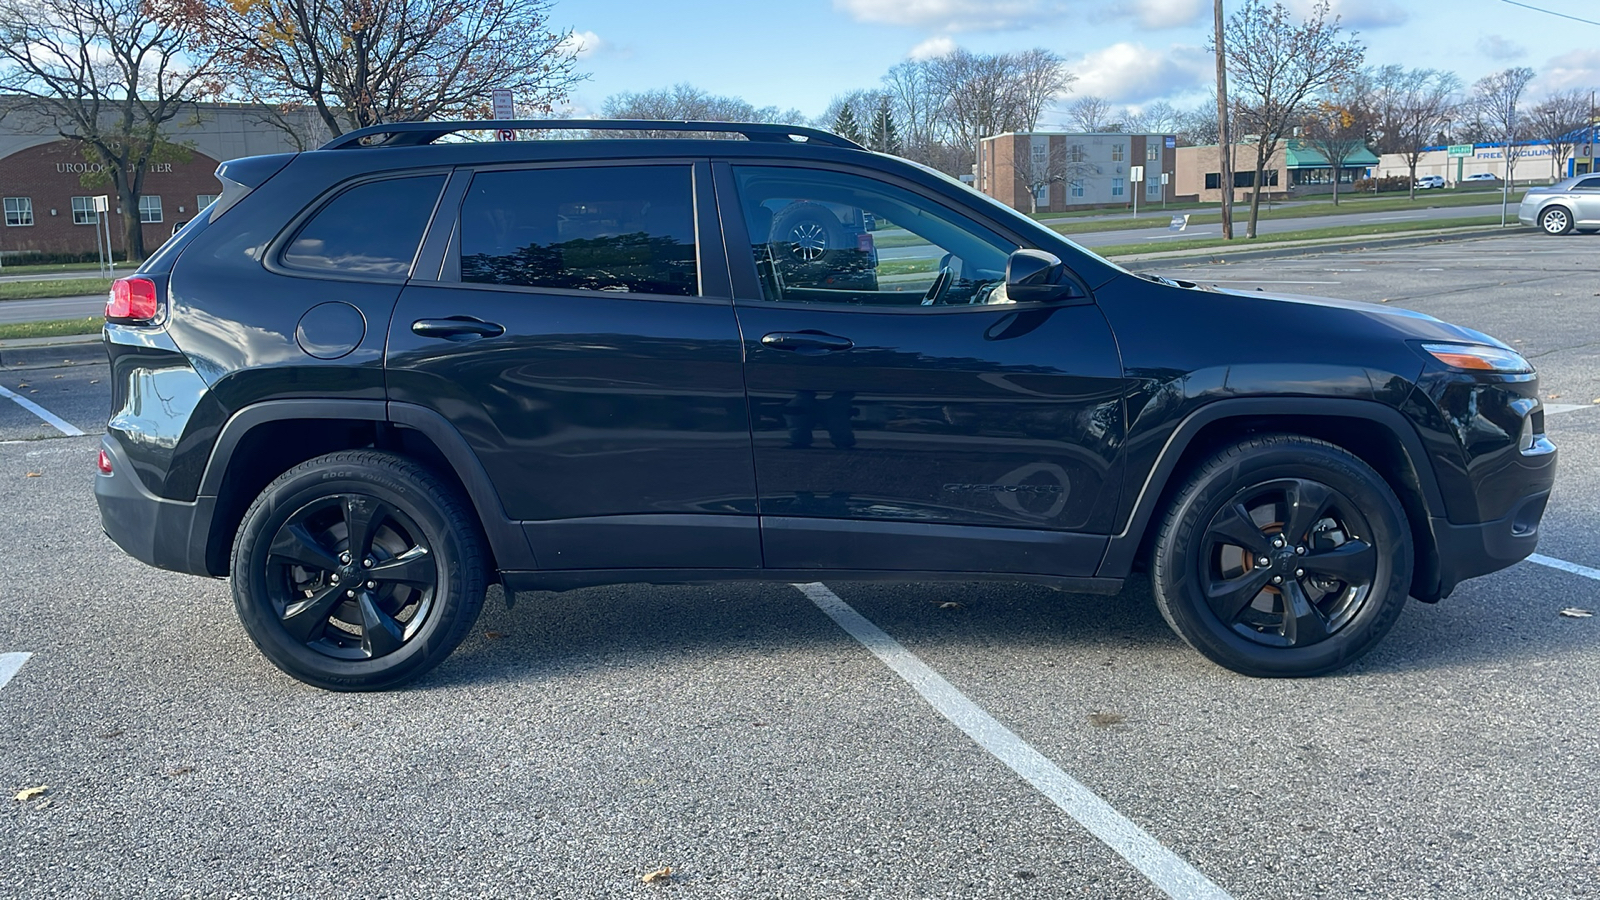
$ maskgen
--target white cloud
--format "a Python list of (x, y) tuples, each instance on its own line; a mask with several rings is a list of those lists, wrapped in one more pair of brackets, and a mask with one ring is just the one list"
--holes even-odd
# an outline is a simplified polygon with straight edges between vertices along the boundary
[(1519, 44), (1499, 35), (1486, 35), (1477, 40), (1476, 47), (1479, 53), (1495, 61), (1508, 61), (1521, 58), (1526, 54), (1526, 50)]
[(1068, 67), (1079, 76), (1072, 93), (1077, 96), (1098, 96), (1112, 103), (1137, 104), (1184, 93), (1201, 86), (1211, 78), (1214, 67), (1213, 57), (1201, 48), (1187, 45), (1175, 45), (1163, 51), (1155, 51), (1140, 44), (1122, 42), (1070, 62)]
[[(1340, 27), (1347, 30), (1365, 30), (1395, 27), (1405, 24), (1410, 16), (1402, 5), (1392, 0), (1330, 0), (1330, 17), (1338, 15)], [(1315, 7), (1317, 0), (1289, 0), (1284, 4), (1297, 15), (1303, 17), (1309, 15)]]
[(598, 54), (610, 53), (617, 49), (614, 45), (600, 37), (595, 31), (573, 31), (562, 44), (562, 50), (574, 50), (578, 59), (586, 59)]
[(957, 46), (954, 40), (946, 36), (938, 36), (928, 39), (914, 46), (907, 54), (907, 58), (915, 61), (919, 61), (941, 57), (948, 55), (956, 50)]
[[(861, 22), (931, 28), (952, 32), (967, 31), (999, 31), (1029, 27), (1061, 18), (1075, 6), (1084, 5), (1080, 0), (833, 0), (834, 8)], [(1162, 0), (1135, 0), (1135, 2), (1162, 2)]]
[(834, 8), (859, 22), (907, 26), (951, 32), (974, 31), (997, 31), (1032, 27), (1071, 16), (1086, 17), (1097, 23), (1132, 18), (1145, 28), (1155, 29), (1193, 25), (1210, 6), (1203, 0), (1115, 0), (1109, 4), (1101, 0), (833, 0)]
[(1203, 0), (1118, 0), (1118, 2), (1107, 4), (1094, 11), (1091, 16), (1097, 21), (1108, 21), (1127, 18), (1133, 19), (1142, 27), (1149, 29), (1159, 29), (1190, 26), (1211, 15), (1211, 6)]
[(1538, 75), (1525, 96), (1537, 102), (1549, 93), (1578, 89), (1593, 89), (1596, 84), (1600, 84), (1600, 50), (1584, 49), (1571, 51), (1551, 59), (1538, 70)]

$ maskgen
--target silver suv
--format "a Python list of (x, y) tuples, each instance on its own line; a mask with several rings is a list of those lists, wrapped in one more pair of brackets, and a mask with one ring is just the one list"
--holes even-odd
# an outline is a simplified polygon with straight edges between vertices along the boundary
[(1519, 207), (1518, 218), (1522, 225), (1536, 226), (1549, 235), (1563, 235), (1575, 229), (1582, 231), (1600, 229), (1600, 173), (1570, 178), (1546, 187), (1535, 187), (1528, 190)]

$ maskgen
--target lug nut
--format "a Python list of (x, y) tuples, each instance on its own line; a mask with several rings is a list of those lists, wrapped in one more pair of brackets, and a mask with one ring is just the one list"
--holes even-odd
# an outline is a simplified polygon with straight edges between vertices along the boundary
[(1276, 548), (1281, 548), (1286, 544), (1282, 538), (1278, 538), (1273, 541), (1273, 546)]
[(368, 558), (363, 560), (362, 565), (366, 568), (370, 568), (374, 565), (374, 561), (372, 559)]
[(356, 591), (353, 589), (347, 591), (347, 597), (352, 598), (356, 597)]
[(1304, 555), (1307, 551), (1304, 546), (1297, 546), (1296, 551), (1297, 555)]
[(1303, 569), (1296, 569), (1295, 573), (1296, 577), (1303, 577), (1305, 573)]
[(340, 561), (345, 563), (349, 563), (352, 557), (349, 552), (344, 552), (340, 554)]
[(377, 586), (375, 581), (367, 581), (366, 584), (366, 588), (370, 590), (376, 589)]
[(335, 584), (339, 583), (340, 579), (339, 575), (335, 573), (330, 575), (329, 579), (330, 583)]
[(1257, 559), (1257, 565), (1263, 567), (1268, 566), (1270, 562), (1269, 558), (1263, 556)]
[(1273, 584), (1281, 584), (1282, 580), (1281, 576), (1274, 576), (1271, 580)]

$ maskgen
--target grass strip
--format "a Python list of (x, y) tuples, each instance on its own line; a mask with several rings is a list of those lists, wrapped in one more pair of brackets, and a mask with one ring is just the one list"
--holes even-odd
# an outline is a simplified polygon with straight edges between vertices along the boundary
[(81, 318), (17, 323), (0, 323), (0, 340), (23, 338), (65, 336), (99, 333), (104, 323), (104, 317), (96, 315)]
[(43, 299), (65, 297), (73, 297), (108, 293), (112, 280), (97, 278), (77, 278), (71, 279), (11, 282), (0, 282), (0, 300)]
[(1223, 247), (1239, 251), (1244, 251), (1294, 241), (1352, 237), (1377, 236), (1423, 230), (1438, 230), (1499, 225), (1499, 216), (1484, 216), (1429, 223), (1412, 221), (1291, 231), (1262, 236), (1252, 240), (1238, 239), (1230, 241), (1220, 238), (1200, 238), (1184, 241), (1168, 241), (1158, 244), (1148, 243), (1101, 246), (1087, 249), (1103, 257), (1135, 256), (1177, 250)]
[[(87, 262), (83, 263), (21, 264), (6, 263), (0, 270), (0, 276), (32, 274), (55, 274), (86, 271), (94, 271), (102, 268), (101, 263)], [(123, 260), (118, 260), (117, 265), (119, 270), (132, 272), (138, 264), (131, 264)]]

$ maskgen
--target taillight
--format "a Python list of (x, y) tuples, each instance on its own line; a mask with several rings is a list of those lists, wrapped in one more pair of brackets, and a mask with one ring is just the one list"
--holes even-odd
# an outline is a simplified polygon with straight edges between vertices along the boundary
[(148, 321), (155, 318), (159, 310), (159, 296), (156, 284), (148, 278), (133, 276), (113, 281), (104, 316), (109, 320), (129, 320)]
[(113, 466), (112, 459), (105, 449), (101, 449), (98, 456), (97, 463), (100, 472), (109, 475), (113, 473)]

